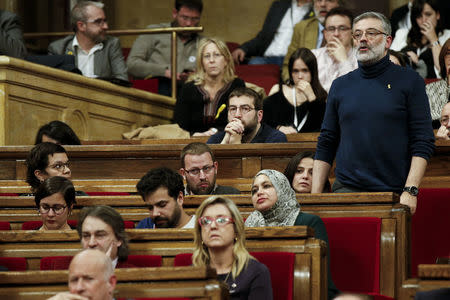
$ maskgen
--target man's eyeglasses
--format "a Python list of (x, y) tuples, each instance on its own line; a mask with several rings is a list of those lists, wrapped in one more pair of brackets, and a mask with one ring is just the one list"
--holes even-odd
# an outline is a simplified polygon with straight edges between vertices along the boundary
[(204, 174), (207, 174), (216, 167), (213, 165), (209, 165), (211, 166), (206, 166), (200, 169), (198, 168), (193, 169), (189, 170), (185, 170), (189, 175), (194, 176), (198, 176), (202, 170)]
[(243, 115), (246, 114), (251, 111), (255, 109), (256, 108), (251, 107), (247, 105), (244, 105), (240, 106), (229, 106), (229, 108), (228, 110), (231, 116), (232, 114), (232, 116), (236, 115), (238, 108), (240, 111)]
[(93, 23), (99, 26), (102, 26), (107, 23), (107, 19), (106, 19), (98, 18), (100, 19), (92, 20), (87, 20), (86, 23)]
[(347, 26), (337, 26), (339, 27), (332, 26), (328, 26), (330, 27), (326, 27), (324, 30), (329, 33), (333, 33), (337, 30), (339, 32), (344, 32), (350, 30), (351, 28)]
[(449, 118), (447, 117), (442, 117), (444, 118), (441, 118), (440, 122), (442, 123), (440, 124), (446, 126), (449, 122)]
[(52, 211), (57, 215), (58, 215), (62, 214), (67, 206), (68, 205), (57, 205), (51, 206), (43, 204), (42, 203), (39, 207), (39, 212), (42, 214), (48, 214), (50, 210), (54, 210)]
[(218, 226), (224, 226), (231, 223), (234, 223), (234, 221), (231, 217), (221, 216), (215, 218), (213, 217), (206, 216), (199, 218), (198, 222), (200, 226), (205, 227), (209, 227), (215, 221)]
[(366, 38), (370, 40), (372, 40), (377, 36), (381, 34), (388, 36), (388, 34), (383, 32), (376, 29), (369, 29), (365, 31), (363, 31), (359, 30), (355, 31), (352, 35), (355, 40), (360, 40), (365, 33)]
[(69, 168), (70, 170), (70, 165), (69, 161), (65, 163), (59, 162), (49, 166), (49, 167), (58, 171), (62, 171), (66, 166), (68, 170)]

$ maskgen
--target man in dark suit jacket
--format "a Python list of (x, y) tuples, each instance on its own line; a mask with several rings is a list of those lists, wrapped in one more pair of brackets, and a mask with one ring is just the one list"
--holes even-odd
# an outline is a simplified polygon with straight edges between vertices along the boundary
[[(291, 0), (278, 0), (273, 2), (265, 19), (263, 27), (256, 37), (244, 43), (232, 53), (234, 59), (237, 64), (243, 61), (245, 57), (256, 56), (266, 58), (265, 53), (273, 41), (275, 36), (278, 32), (283, 19), (286, 18), (288, 23), (290, 22), (292, 26), (290, 35), (286, 43), (289, 44), (295, 24), (302, 20), (313, 16), (312, 10), (310, 4), (310, 0), (297, 0), (297, 8), (293, 5)], [(293, 11), (297, 9), (302, 9), (304, 13), (300, 18), (299, 20), (295, 20), (295, 15)], [(284, 54), (281, 57), (280, 65), (281, 65)], [(271, 61), (266, 59), (266, 63), (272, 63)]]
[(415, 300), (441, 300), (450, 299), (450, 288), (443, 288), (441, 289), (433, 290), (429, 291), (417, 292), (415, 296)]
[(106, 33), (108, 26), (103, 9), (103, 4), (99, 2), (87, 1), (82, 1), (75, 5), (71, 13), (71, 22), (75, 34), (56, 41), (50, 44), (48, 49), (49, 54), (68, 55), (75, 55), (76, 66), (80, 69), (84, 76), (96, 78), (100, 78), (128, 80), (127, 70), (118, 38), (107, 36)]
[(22, 32), (22, 25), (18, 18), (15, 14), (8, 11), (4, 11), (0, 10), (0, 55), (5, 55), (18, 58), (24, 58), (26, 55), (26, 48), (24, 44)]

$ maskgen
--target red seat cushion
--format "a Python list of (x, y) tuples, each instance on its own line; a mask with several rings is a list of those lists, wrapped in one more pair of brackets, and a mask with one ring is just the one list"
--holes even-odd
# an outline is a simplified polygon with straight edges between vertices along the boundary
[(19, 194), (17, 193), (0, 193), (0, 196), (19, 196)]
[(73, 257), (74, 256), (52, 256), (50, 257), (42, 257), (40, 261), (40, 270), (67, 270)]
[(9, 222), (5, 221), (0, 221), (0, 230), (9, 230), (11, 229), (10, 224)]
[(26, 258), (20, 257), (0, 257), (0, 266), (4, 266), (5, 267), (10, 271), (26, 271), (27, 269), (27, 263)]
[(162, 264), (162, 257), (159, 255), (129, 255), (127, 261), (125, 262), (136, 267), (160, 267)]
[(355, 217), (351, 218), (323, 218), (328, 234), (330, 254), (330, 266), (332, 277), (338, 289), (345, 291), (359, 293), (379, 293), (380, 279), (380, 249), (381, 219), (373, 217)]
[(131, 194), (127, 192), (85, 192), (90, 196), (126, 196)]
[[(150, 267), (160, 267), (162, 264), (162, 257), (158, 255), (129, 255), (127, 260), (125, 262), (121, 262), (116, 266), (119, 268), (135, 267), (139, 268)], [(73, 256), (53, 256), (51, 257), (43, 257), (40, 262), (40, 270), (64, 270), (68, 269)]]
[(132, 84), (132, 87), (138, 89), (147, 91), (153, 93), (158, 93), (158, 88), (159, 82), (157, 78), (153, 78), (149, 79), (135, 79), (131, 80)]
[[(24, 230), (36, 230), (40, 228), (42, 226), (43, 222), (41, 221), (27, 221), (23, 223), (21, 229)], [(69, 226), (73, 229), (75, 229), (77, 225), (77, 220), (68, 220), (67, 222)]]
[(450, 256), (450, 240), (448, 237), (448, 230), (450, 227), (450, 220), (449, 216), (450, 206), (450, 188), (421, 188), (419, 192), (416, 213), (412, 216), (411, 233), (411, 277), (417, 277), (417, 268), (419, 264), (435, 264), (437, 257), (446, 257)]
[(236, 74), (242, 79), (247, 82), (252, 83), (264, 88), (267, 95), (273, 85), (279, 83), (280, 72), (279, 65), (267, 64), (265, 65), (240, 65), (236, 66)]
[(192, 264), (192, 253), (183, 253), (181, 254), (177, 254), (175, 257), (174, 262), (174, 266), (191, 266)]
[(124, 224), (125, 229), (134, 229), (135, 227), (135, 223), (132, 221), (126, 221), (125, 219)]

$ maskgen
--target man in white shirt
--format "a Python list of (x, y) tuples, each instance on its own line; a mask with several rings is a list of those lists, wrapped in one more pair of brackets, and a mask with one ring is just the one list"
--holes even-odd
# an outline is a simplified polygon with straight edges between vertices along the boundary
[(328, 93), (333, 80), (357, 68), (358, 66), (355, 52), (352, 46), (352, 29), (353, 15), (349, 10), (342, 7), (338, 7), (329, 11), (325, 19), (323, 32), (326, 45), (318, 49), (313, 49), (312, 51), (316, 57), (317, 61), (319, 78), (321, 84)]
[(148, 172), (142, 177), (136, 186), (138, 192), (142, 197), (148, 208), (150, 213), (150, 217), (140, 221), (136, 228), (194, 228), (196, 219), (195, 216), (190, 216), (183, 210), (184, 194), (184, 188), (183, 179), (181, 175), (170, 169), (162, 167), (153, 169)]
[(128, 80), (127, 70), (118, 38), (106, 35), (108, 25), (105, 14), (103, 10), (103, 3), (91, 1), (81, 1), (75, 5), (71, 12), (71, 22), (75, 35), (71, 35), (51, 43), (48, 48), (49, 54), (64, 55), (74, 55), (77, 68), (81, 71), (84, 76), (95, 78), (115, 79)]

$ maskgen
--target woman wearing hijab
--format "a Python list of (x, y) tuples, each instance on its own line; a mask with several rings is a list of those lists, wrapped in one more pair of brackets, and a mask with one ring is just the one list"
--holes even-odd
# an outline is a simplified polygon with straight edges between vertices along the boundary
[[(305, 213), (300, 210), (300, 205), (297, 201), (295, 193), (285, 175), (275, 170), (262, 170), (255, 175), (253, 182), (251, 192), (253, 205), (256, 210), (250, 214), (245, 223), (246, 227), (284, 226), (305, 225), (313, 228), (315, 232), (315, 237), (324, 241), (328, 244), (328, 238), (325, 226), (320, 217), (312, 214)], [(339, 293), (332, 280), (329, 265), (329, 252), (328, 255), (328, 299), (332, 299)]]

